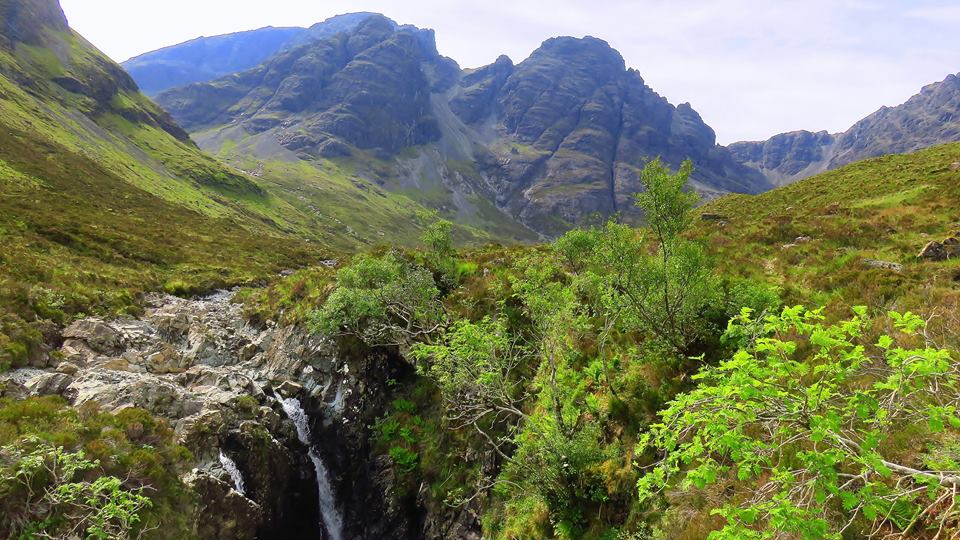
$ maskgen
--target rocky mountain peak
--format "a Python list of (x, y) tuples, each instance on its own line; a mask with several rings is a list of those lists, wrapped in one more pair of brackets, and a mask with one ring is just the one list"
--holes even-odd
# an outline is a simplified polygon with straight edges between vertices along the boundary
[(377, 17), (385, 17), (380, 14), (372, 12), (354, 12), (337, 15), (329, 18), (321, 22), (314, 24), (308, 28), (309, 32), (315, 37), (323, 37), (351, 29), (370, 18)]
[[(675, 167), (688, 157), (697, 164), (696, 187), (709, 194), (733, 191), (757, 192), (769, 186), (758, 174), (737, 164), (726, 150), (716, 145), (716, 135), (689, 103), (675, 107), (648, 87), (637, 71), (627, 69), (624, 58), (604, 40), (592, 37), (556, 37), (547, 40), (525, 60), (516, 64), (506, 55), (481, 68), (462, 71), (455, 62), (439, 55), (433, 31), (398, 25), (382, 15), (370, 15), (351, 30), (282, 52), (256, 68), (208, 83), (184, 87), (160, 95), (157, 100), (191, 131), (227, 126), (232, 138), (272, 138), (270, 147), (280, 146), (304, 159), (356, 157), (358, 149), (395, 163), (396, 184), (420, 187), (423, 178), (408, 178), (418, 174), (439, 177), (454, 192), (470, 182), (471, 196), (486, 196), (510, 218), (542, 234), (557, 234), (596, 215), (634, 214), (633, 196), (640, 188), (638, 172), (646, 161), (658, 157)], [(448, 179), (448, 162), (469, 162), (471, 170)], [(416, 163), (405, 162), (400, 155), (405, 148), (422, 155)]]
[(568, 36), (563, 36), (548, 39), (530, 56), (531, 61), (539, 56), (547, 56), (560, 57), (574, 60), (578, 63), (589, 61), (595, 62), (600, 65), (616, 67), (621, 71), (626, 71), (625, 62), (621, 54), (613, 48), (604, 40), (590, 36), (579, 38)]

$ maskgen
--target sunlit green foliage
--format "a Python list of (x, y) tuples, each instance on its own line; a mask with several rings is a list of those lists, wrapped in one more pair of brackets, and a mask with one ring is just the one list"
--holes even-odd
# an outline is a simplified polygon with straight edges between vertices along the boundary
[(0, 494), (4, 499), (5, 516), (3, 526), (12, 537), (45, 537), (49, 538), (77, 536), (89, 539), (106, 540), (124, 540), (129, 538), (141, 520), (140, 511), (151, 506), (151, 500), (143, 495), (143, 488), (131, 490), (123, 489), (121, 479), (113, 476), (97, 476), (91, 481), (83, 477), (100, 466), (97, 460), (88, 460), (82, 452), (72, 452), (35, 439), (0, 448)]
[(0, 536), (6, 537), (17, 530), (32, 539), (42, 532), (54, 538), (70, 537), (69, 530), (76, 527), (83, 538), (124, 538), (140, 535), (144, 538), (192, 538), (190, 525), (194, 509), (192, 496), (179, 477), (192, 458), (189, 452), (173, 442), (173, 431), (142, 409), (127, 409), (114, 414), (102, 413), (90, 404), (74, 409), (58, 396), (18, 400), (0, 399), (0, 523)]
[(920, 469), (897, 463), (887, 446), (892, 434), (908, 425), (921, 425), (929, 434), (950, 430), (960, 434), (960, 368), (951, 353), (923, 341), (925, 322), (914, 314), (889, 313), (896, 332), (867, 342), (868, 318), (866, 308), (855, 308), (855, 318), (827, 325), (821, 312), (794, 307), (756, 321), (748, 310), (730, 324), (727, 335), (745, 345), (729, 359), (694, 376), (698, 387), (677, 397), (662, 413), (662, 421), (641, 439), (640, 452), (648, 445), (665, 455), (639, 481), (640, 498), (647, 500), (682, 476), (682, 489), (700, 489), (733, 476), (744, 485), (744, 495), (714, 510), (727, 520), (727, 526), (709, 536), (718, 539), (771, 538), (786, 534), (809, 539), (842, 538), (842, 532), (862, 517), (874, 531), (957, 527), (960, 516), (952, 511), (960, 477), (955, 470)]
[(316, 331), (328, 334), (344, 332), (358, 336), (370, 345), (404, 345), (435, 332), (445, 319), (439, 299), (439, 291), (430, 272), (394, 251), (379, 257), (364, 255), (357, 256), (351, 263), (338, 271), (336, 277), (337, 288), (330, 294), (321, 308), (312, 315), (311, 327)]

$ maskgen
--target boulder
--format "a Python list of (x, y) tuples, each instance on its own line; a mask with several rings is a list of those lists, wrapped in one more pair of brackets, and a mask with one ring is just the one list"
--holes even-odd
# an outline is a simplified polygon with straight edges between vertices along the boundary
[(918, 258), (933, 261), (943, 261), (954, 258), (960, 257), (960, 235), (955, 234), (941, 242), (935, 241), (928, 242), (918, 254)]
[(60, 395), (69, 386), (73, 379), (70, 375), (62, 373), (46, 373), (30, 380), (26, 386), (32, 395)]
[(66, 328), (63, 332), (63, 337), (82, 341), (95, 351), (107, 354), (116, 352), (121, 343), (121, 336), (116, 330), (102, 320), (97, 318), (89, 318), (76, 321)]
[(302, 385), (296, 383), (291, 381), (283, 381), (277, 388), (277, 393), (286, 398), (297, 397), (302, 394), (304, 389)]
[(897, 272), (901, 272), (903, 269), (903, 265), (899, 263), (892, 262), (873, 259), (864, 259), (864, 263), (867, 267), (874, 268), (890, 270)]
[(183, 478), (185, 484), (197, 494), (200, 502), (198, 515), (194, 516), (198, 537), (214, 540), (255, 540), (257, 528), (262, 519), (262, 510), (258, 504), (233, 490), (229, 484), (203, 471), (195, 470)]

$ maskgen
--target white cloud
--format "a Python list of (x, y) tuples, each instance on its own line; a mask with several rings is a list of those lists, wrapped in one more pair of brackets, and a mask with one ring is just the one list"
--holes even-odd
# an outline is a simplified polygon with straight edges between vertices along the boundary
[(445, 0), (276, 0), (266, 3), (261, 0), (61, 0), (72, 25), (111, 56), (120, 59), (202, 35), (210, 35), (266, 26), (305, 26), (338, 13), (363, 10), (381, 12), (399, 21), (436, 29), (439, 49), (468, 68), (490, 63), (501, 53), (521, 61), (546, 38), (558, 35), (591, 35), (605, 39), (622, 53), (628, 65), (637, 68), (651, 87), (675, 103), (690, 101), (725, 143), (743, 139), (762, 139), (779, 132), (802, 129), (839, 131), (881, 106), (900, 103), (928, 83), (960, 70), (960, 32), (956, 31), (960, 8), (946, 0), (901, 1), (897, 0), (725, 0), (552, 0), (486, 0), (480, 3)]

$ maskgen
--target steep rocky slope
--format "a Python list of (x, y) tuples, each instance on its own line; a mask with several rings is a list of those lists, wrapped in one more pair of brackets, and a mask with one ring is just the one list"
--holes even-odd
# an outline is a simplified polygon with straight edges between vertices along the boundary
[(834, 134), (800, 131), (777, 135), (766, 141), (733, 143), (728, 148), (738, 162), (762, 172), (773, 184), (782, 185), (867, 158), (886, 154), (911, 152), (941, 143), (960, 141), (960, 75), (949, 75), (944, 81), (928, 85), (906, 102), (896, 107), (884, 107), (857, 123), (844, 133)]
[[(397, 503), (390, 492), (391, 464), (372, 455), (367, 428), (386, 408), (387, 379), (402, 377), (409, 367), (382, 354), (353, 350), (315, 336), (298, 326), (254, 325), (245, 321), (240, 305), (232, 302), (233, 293), (221, 292), (208, 297), (188, 300), (162, 295), (148, 296), (143, 317), (112, 319), (90, 318), (76, 321), (63, 332), (64, 341), (57, 353), (37, 360), (29, 367), (0, 374), (0, 396), (21, 399), (36, 396), (62, 395), (75, 408), (95, 405), (106, 412), (138, 407), (173, 425), (177, 442), (190, 451), (180, 475), (185, 488), (193, 492), (199, 502), (189, 519), (197, 539), (339, 538), (416, 538), (417, 512)], [(314, 456), (323, 462), (332, 502), (325, 508), (319, 503)], [(297, 430), (305, 426), (313, 435), (303, 444)], [(327, 524), (321, 533), (321, 522), (339, 525), (333, 533)], [(321, 519), (329, 511), (335, 518)]]
[(265, 159), (278, 159), (277, 145), (312, 163), (324, 160), (367, 164), (379, 162), (378, 182), (391, 191), (403, 193), (467, 220), (482, 215), (477, 224), (517, 221), (543, 234), (555, 234), (600, 215), (633, 214), (632, 195), (639, 187), (638, 172), (644, 161), (659, 156), (675, 166), (688, 156), (697, 164), (696, 188), (711, 196), (726, 192), (759, 192), (770, 186), (760, 174), (735, 162), (726, 150), (716, 145), (714, 133), (687, 103), (675, 108), (648, 87), (636, 71), (627, 69), (620, 54), (596, 38), (557, 38), (546, 41), (531, 57), (515, 66), (506, 56), (479, 70), (463, 71), (451, 60), (438, 55), (432, 31), (400, 26), (381, 16), (372, 16), (354, 29), (280, 53), (258, 67), (210, 82), (171, 90), (160, 95), (157, 100), (187, 128), (204, 148), (223, 154), (236, 147)]
[(193, 83), (210, 81), (219, 77), (255, 67), (283, 49), (291, 47), (305, 40), (329, 36), (354, 27), (369, 15), (365, 13), (353, 13), (330, 18), (309, 28), (293, 27), (276, 28), (272, 27), (211, 37), (201, 37), (132, 58), (121, 63), (147, 95), (153, 96), (171, 88)]
[(761, 177), (734, 162), (722, 147), (716, 146), (715, 135), (688, 103), (675, 107), (648, 87), (637, 71), (626, 68), (623, 58), (603, 40), (589, 37), (581, 39), (563, 37), (548, 40), (527, 59), (513, 67), (506, 58), (463, 78), (451, 101), (451, 107), (464, 123), (481, 130), (485, 122), (495, 124), (498, 140), (479, 153), (479, 165), (496, 190), (498, 201), (539, 230), (556, 232), (591, 215), (634, 214), (633, 194), (640, 190), (639, 171), (647, 160), (659, 157), (675, 167), (688, 157), (696, 163), (696, 187), (710, 194), (721, 192), (758, 192), (767, 187)]

